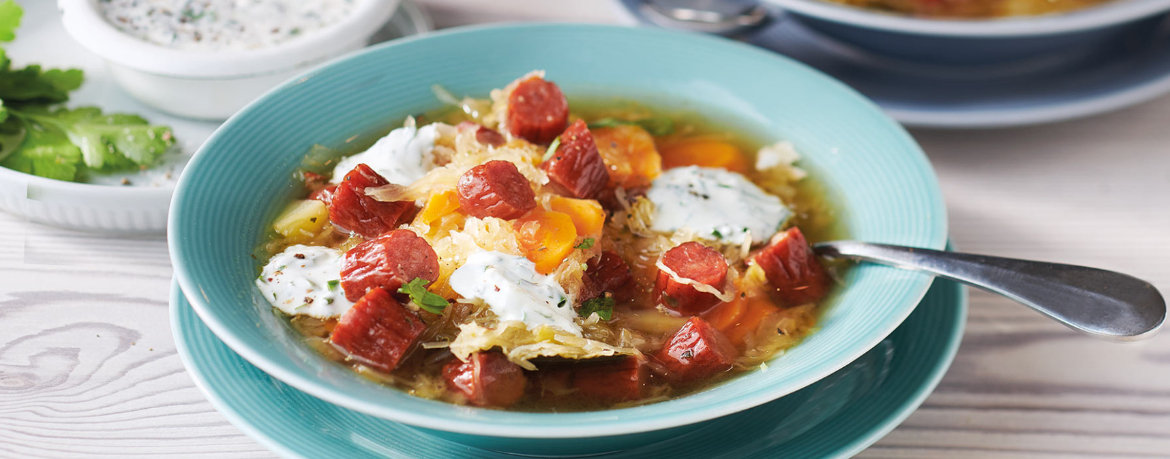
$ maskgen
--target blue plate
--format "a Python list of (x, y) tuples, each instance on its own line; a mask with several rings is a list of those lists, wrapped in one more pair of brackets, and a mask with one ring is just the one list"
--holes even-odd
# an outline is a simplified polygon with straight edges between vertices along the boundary
[[(917, 408), (938, 383), (954, 358), (965, 324), (967, 301), (966, 289), (952, 282), (936, 280), (917, 308), (900, 327), (863, 356), (837, 372), (791, 395), (746, 411), (700, 424), (693, 432), (665, 442), (602, 456), (609, 458), (679, 458), (694, 457), (811, 458), (848, 457), (876, 442)], [(216, 408), (245, 433), (282, 456), (293, 458), (505, 458), (514, 456), (471, 447), (435, 437), (414, 428), (333, 405), (299, 391), (257, 369), (227, 347), (201, 322), (175, 283), (170, 294), (172, 326), (179, 353), (194, 381)]]

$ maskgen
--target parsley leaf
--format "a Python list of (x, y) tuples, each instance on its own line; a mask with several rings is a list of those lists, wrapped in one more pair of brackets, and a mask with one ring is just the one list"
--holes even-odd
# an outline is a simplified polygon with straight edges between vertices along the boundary
[(561, 142), (559, 135), (549, 146), (546, 152), (542, 158), (542, 162), (547, 162), (552, 158), (555, 153)]
[(175, 142), (170, 127), (150, 125), (142, 118), (135, 115), (119, 114), (104, 115), (96, 106), (73, 109), (60, 108), (53, 111), (38, 106), (23, 110), (10, 109), (10, 114), (21, 121), (29, 134), (14, 156), (29, 156), (29, 149), (38, 149), (42, 153), (47, 151), (40, 148), (48, 145), (58, 152), (62, 163), (69, 162), (76, 169), (79, 158), (90, 168), (97, 170), (118, 170), (150, 165)]
[[(24, 122), (13, 116), (2, 126), (6, 133), (13, 126), (26, 134), (21, 136), (22, 142), (5, 158), (0, 163), (4, 167), (25, 173), (58, 180), (73, 181), (79, 178), (79, 166), (82, 162), (82, 151), (59, 132), (25, 128)], [(2, 151), (9, 151), (9, 144), (2, 146)]]
[(441, 314), (449, 304), (446, 299), (436, 294), (430, 292), (425, 288), (429, 282), (421, 278), (417, 278), (404, 285), (399, 288), (398, 292), (408, 295), (413, 303), (422, 309), (435, 314)]
[(581, 242), (573, 247), (576, 249), (589, 249), (593, 247), (595, 242), (594, 238), (586, 238)]
[(589, 129), (608, 128), (624, 125), (638, 125), (644, 129), (653, 136), (664, 136), (674, 132), (674, 123), (673, 119), (663, 116), (658, 117), (646, 118), (635, 120), (625, 120), (609, 117), (600, 119), (588, 124)]
[(602, 320), (611, 320), (613, 309), (615, 305), (615, 301), (611, 293), (607, 292), (602, 296), (591, 299), (584, 302), (578, 312), (581, 317), (587, 318), (594, 313), (597, 313)]
[(327, 282), (327, 286), (328, 290), (332, 290), (336, 289), (339, 285), (340, 284), (340, 280), (331, 280)]
[[(71, 181), (82, 179), (86, 168), (104, 171), (139, 168), (151, 165), (175, 142), (169, 127), (151, 125), (140, 116), (125, 114), (105, 114), (97, 107), (69, 109), (52, 106), (69, 100), (69, 93), (79, 88), (85, 76), (79, 69), (42, 69), (38, 64), (15, 69), (4, 50), (0, 48), (0, 166), (47, 178)], [(0, 0), (0, 41), (12, 41), (15, 37), (15, 30), (20, 24), (23, 11), (13, 0)]]
[(11, 69), (11, 61), (0, 52), (0, 99), (4, 100), (6, 105), (12, 105), (17, 102), (24, 103), (56, 103), (68, 101), (70, 92), (80, 87), (84, 77), (83, 71), (76, 69), (62, 70), (58, 69), (42, 70), (39, 65), (30, 65), (20, 69)]
[(11, 0), (0, 3), (0, 40), (5, 42), (12, 41), (15, 37), (15, 29), (19, 27), (23, 13), (21, 7)]

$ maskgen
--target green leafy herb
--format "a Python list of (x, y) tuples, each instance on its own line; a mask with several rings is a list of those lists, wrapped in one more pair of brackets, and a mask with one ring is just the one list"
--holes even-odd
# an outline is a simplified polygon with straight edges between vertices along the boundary
[(23, 13), (23, 9), (13, 1), (7, 1), (0, 4), (0, 41), (7, 42), (12, 41), (15, 37), (15, 30), (19, 27)]
[(600, 318), (604, 320), (611, 320), (613, 309), (615, 305), (615, 301), (611, 293), (607, 292), (602, 296), (591, 299), (584, 302), (578, 312), (581, 317), (587, 318), (594, 313), (597, 313)]
[(593, 247), (595, 242), (594, 238), (586, 238), (581, 242), (573, 247), (576, 249), (589, 249)]
[(635, 120), (625, 120), (609, 117), (600, 119), (588, 124), (589, 129), (613, 127), (624, 125), (636, 125), (640, 126), (653, 136), (662, 136), (670, 134), (674, 131), (674, 123), (673, 119), (663, 116), (658, 117), (646, 118)]
[(398, 292), (408, 295), (413, 303), (419, 307), (434, 314), (441, 314), (449, 304), (446, 299), (441, 296), (428, 291), (426, 287), (429, 282), (421, 278), (417, 278), (404, 285), (399, 288)]
[(327, 282), (327, 287), (329, 290), (333, 290), (337, 288), (339, 286), (340, 280), (331, 280)]
[(560, 137), (556, 137), (553, 141), (549, 146), (545, 154), (543, 155), (542, 162), (546, 162), (550, 160), (555, 153), (561, 142)]
[[(84, 76), (80, 69), (43, 69), (36, 64), (17, 69), (13, 67), (4, 50), (0, 49), (0, 166), (48, 178), (70, 181), (81, 179), (86, 168), (102, 171), (129, 170), (150, 166), (175, 142), (169, 127), (151, 125), (140, 116), (125, 114), (104, 114), (96, 106), (70, 109), (53, 106), (69, 100), (69, 93), (81, 87)], [(0, 41), (12, 41), (23, 14), (22, 9), (12, 0), (0, 1)]]

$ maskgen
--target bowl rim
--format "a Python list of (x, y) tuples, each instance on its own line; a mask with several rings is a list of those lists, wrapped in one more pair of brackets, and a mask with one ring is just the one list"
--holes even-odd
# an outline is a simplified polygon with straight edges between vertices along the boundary
[(1120, 0), (1063, 13), (1034, 16), (968, 20), (952, 19), (929, 19), (878, 12), (822, 0), (763, 0), (793, 13), (842, 24), (897, 33), (964, 38), (996, 38), (1029, 37), (1077, 32), (1107, 27), (1140, 19), (1170, 10), (1170, 0)]
[[(546, 420), (550, 413), (503, 412), (534, 419), (530, 424), (489, 424), (484, 420), (442, 418), (372, 403), (346, 394), (318, 378), (304, 377), (272, 360), (231, 332), (230, 327), (213, 312), (206, 295), (188, 272), (180, 244), (182, 228), (181, 205), (172, 205), (168, 217), (168, 246), (174, 268), (174, 276), (192, 307), (212, 332), (235, 352), (263, 371), (299, 390), (336, 405), (386, 419), (428, 429), (479, 436), (536, 439), (583, 438), (631, 435), (694, 424), (754, 407), (800, 389), (840, 369), (873, 347), (901, 324), (923, 298), (934, 278), (926, 275), (918, 276), (906, 296), (914, 302), (892, 318), (889, 327), (874, 331), (868, 340), (835, 362), (777, 389), (739, 396), (734, 402), (713, 406), (699, 413), (687, 412), (688, 416), (659, 416), (632, 422), (614, 414), (610, 423), (585, 427), (567, 423), (549, 424)], [(226, 131), (259, 105), (276, 98), (277, 93), (310, 77), (324, 68), (388, 48), (437, 37), (460, 36), (502, 30), (520, 33), (525, 31), (549, 29), (560, 31), (571, 28), (639, 34), (671, 34), (678, 40), (717, 42), (766, 59), (779, 59), (794, 67), (816, 75), (846, 94), (875, 117), (910, 147), (925, 167), (924, 183), (934, 191), (930, 200), (934, 234), (926, 247), (939, 250), (945, 249), (948, 231), (945, 206), (937, 177), (926, 155), (903, 127), (885, 114), (875, 104), (844, 84), (800, 62), (733, 40), (678, 31), (594, 24), (544, 22), (487, 24), (458, 27), (384, 43), (332, 60), (294, 77), (253, 101), (226, 121), (193, 156), (176, 186), (173, 203), (182, 203), (190, 189), (195, 187), (190, 171), (198, 169), (207, 156), (204, 152)], [(638, 407), (580, 413), (553, 413), (560, 418), (591, 413), (617, 413), (671, 403), (667, 401)], [(480, 412), (501, 412), (496, 410), (462, 406), (436, 401), (429, 401), (456, 409)]]
[(271, 46), (257, 49), (226, 51), (195, 51), (170, 48), (134, 37), (121, 31), (107, 21), (95, 8), (94, 0), (57, 0), (66, 32), (85, 48), (112, 63), (142, 72), (170, 77), (220, 79), (268, 74), (296, 68), (306, 63), (317, 62), (329, 56), (338, 49), (360, 38), (364, 39), (376, 32), (397, 10), (400, 0), (365, 0), (357, 4), (354, 10), (339, 21), (309, 34)]

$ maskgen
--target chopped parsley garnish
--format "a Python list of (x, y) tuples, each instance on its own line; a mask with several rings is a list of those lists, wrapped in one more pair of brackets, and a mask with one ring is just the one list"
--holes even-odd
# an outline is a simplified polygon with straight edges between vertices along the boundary
[(426, 287), (429, 282), (421, 278), (417, 278), (404, 285), (399, 288), (398, 292), (408, 295), (413, 303), (422, 309), (435, 314), (441, 314), (449, 304), (446, 299), (441, 296), (428, 291)]
[(333, 290), (339, 286), (340, 280), (331, 280), (327, 282), (327, 286), (329, 290)]
[(611, 293), (607, 292), (602, 296), (591, 299), (584, 302), (578, 312), (581, 317), (587, 318), (594, 313), (597, 313), (600, 318), (604, 320), (611, 320), (613, 309), (615, 305), (615, 301)]
[(542, 159), (542, 162), (547, 162), (552, 158), (555, 153), (561, 142), (560, 137), (556, 137), (553, 141), (549, 146), (547, 150)]
[(581, 242), (573, 247), (576, 249), (589, 249), (593, 247), (595, 242), (594, 238), (586, 238)]
[(600, 119), (588, 124), (589, 129), (613, 127), (624, 125), (638, 125), (644, 129), (653, 136), (664, 136), (674, 132), (674, 121), (668, 117), (662, 116), (660, 117), (646, 118), (635, 120), (625, 120), (609, 117)]
[[(69, 99), (69, 94), (81, 86), (84, 76), (80, 69), (42, 69), (38, 64), (16, 69), (4, 51), (0, 48), (0, 166), (26, 173), (52, 179), (74, 181), (85, 178), (87, 170), (104, 171), (136, 170), (154, 164), (162, 154), (174, 144), (173, 132), (166, 126), (150, 125), (148, 121), (136, 115), (103, 113), (98, 107), (67, 108), (60, 105)], [(0, 41), (12, 41), (23, 14), (22, 8), (11, 0), (0, 1)]]

